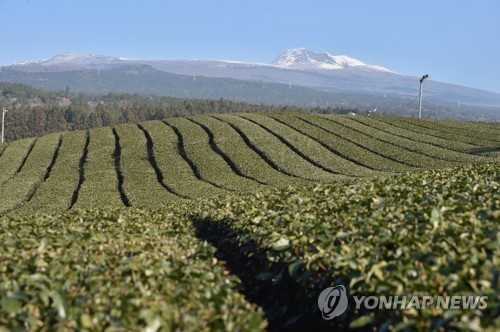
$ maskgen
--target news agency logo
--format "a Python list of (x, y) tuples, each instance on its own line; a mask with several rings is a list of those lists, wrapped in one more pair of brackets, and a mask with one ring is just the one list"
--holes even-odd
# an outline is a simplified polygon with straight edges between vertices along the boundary
[(325, 320), (330, 320), (344, 313), (347, 308), (348, 304), (348, 300), (346, 290), (343, 285), (338, 285), (334, 287), (329, 287), (322, 291), (318, 298), (318, 305), (321, 311), (322, 315)]
[[(416, 309), (420, 310), (432, 308), (446, 310), (483, 310), (487, 308), (487, 304), (488, 296), (473, 296), (453, 295), (449, 296), (413, 295), (394, 296), (392, 295), (384, 295), (380, 296), (352, 296), (356, 310), (364, 309), (365, 310), (407, 310)], [(325, 320), (330, 320), (343, 314), (346, 310), (348, 306), (348, 299), (346, 289), (343, 285), (339, 285), (324, 289), (320, 294), (318, 298), (318, 305), (322, 315)]]

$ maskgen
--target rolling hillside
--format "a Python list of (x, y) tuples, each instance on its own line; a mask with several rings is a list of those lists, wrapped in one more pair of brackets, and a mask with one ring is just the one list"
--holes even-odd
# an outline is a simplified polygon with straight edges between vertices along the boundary
[[(0, 289), (0, 327), (35, 330), (43, 327), (88, 330), (118, 329), (179, 330), (275, 330), (307, 328), (326, 329), (379, 329), (422, 330), (446, 328), (495, 330), (500, 325), (498, 300), (500, 144), (500, 127), (494, 124), (412, 119), (389, 116), (353, 116), (282, 113), (261, 114), (242, 113), (175, 118), (43, 136), (0, 144), (0, 227)], [(326, 287), (345, 284), (352, 294), (473, 294), (489, 296), (487, 310), (442, 310), (348, 310), (339, 319), (323, 320), (317, 306), (318, 294)]]
[(63, 211), (69, 209), (108, 206), (155, 207), (188, 199), (209, 197), (237, 192), (250, 192), (270, 187), (312, 183), (318, 181), (328, 182), (347, 179), (461, 165), (470, 163), (499, 161), (500, 153), (500, 135), (496, 130), (472, 124), (465, 128), (456, 127), (453, 122), (438, 122), (392, 117), (363, 117), (275, 114), (269, 115), (240, 114), (232, 115), (196, 116), (122, 125), (112, 128), (103, 128), (50, 135), (34, 139), (19, 140), (2, 147), (0, 166), (3, 170), (0, 180), (0, 215), (15, 212)]

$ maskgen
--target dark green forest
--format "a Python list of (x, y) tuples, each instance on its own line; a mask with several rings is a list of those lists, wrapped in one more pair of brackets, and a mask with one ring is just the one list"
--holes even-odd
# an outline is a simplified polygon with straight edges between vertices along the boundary
[(104, 96), (87, 95), (82, 93), (78, 94), (72, 94), (67, 90), (63, 92), (48, 92), (19, 84), (7, 83), (0, 83), (0, 107), (7, 108), (5, 136), (6, 141), (39, 136), (54, 132), (61, 132), (108, 126), (124, 123), (134, 123), (146, 120), (157, 120), (169, 117), (178, 117), (199, 114), (217, 113), (254, 112), (297, 111), (325, 114), (356, 112), (356, 110), (347, 108), (303, 108), (294, 106), (258, 105), (221, 99), (216, 100), (202, 99), (187, 99), (157, 96), (148, 96), (136, 94), (108, 94)]

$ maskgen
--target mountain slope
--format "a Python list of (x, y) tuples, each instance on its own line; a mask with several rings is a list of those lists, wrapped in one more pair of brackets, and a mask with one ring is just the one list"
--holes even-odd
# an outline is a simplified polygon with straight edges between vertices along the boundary
[[(324, 52), (320, 53), (300, 48), (285, 51), (271, 64), (248, 63), (232, 61), (190, 60), (131, 60), (122, 58), (91, 55), (80, 53), (70, 53), (56, 56), (50, 59), (17, 64), (3, 67), (0, 73), (0, 80), (21, 83), (39, 87), (52, 80), (48, 73), (65, 73), (70, 71), (93, 70), (97, 73), (112, 69), (117, 70), (131, 66), (138, 67), (147, 66), (159, 71), (202, 79), (199, 77), (226, 79), (233, 79), (263, 83), (276, 83), (294, 87), (305, 87), (310, 89), (343, 94), (360, 94), (379, 97), (410, 98), (408, 102), (418, 94), (419, 84), (418, 78), (393, 72), (386, 68), (374, 65), (368, 65), (359, 60), (343, 55), (334, 55)], [(442, 83), (430, 80), (425, 83), (425, 100), (436, 104), (467, 105), (471, 106), (494, 107), (481, 119), (500, 120), (500, 94), (482, 90)], [(190, 87), (183, 85), (187, 90), (173, 96), (192, 96), (214, 98), (223, 97), (220, 93), (208, 93), (201, 95)], [(149, 87), (144, 81), (144, 88), (130, 89), (125, 91), (151, 94), (159, 91), (154, 79)], [(248, 85), (247, 95), (253, 95), (252, 99), (235, 99), (253, 102), (267, 102), (269, 98), (256, 96), (260, 91), (250, 91), (252, 86)], [(231, 84), (224, 85), (227, 81), (220, 80), (211, 82), (210, 87), (216, 91), (231, 89)], [(109, 82), (107, 92), (120, 92), (124, 83), (118, 81), (113, 83)], [(76, 75), (73, 81), (62, 79), (76, 91), (80, 83), (81, 75)], [(289, 97), (279, 98), (273, 102), (281, 104), (293, 103)], [(301, 102), (295, 105), (319, 105), (310, 99), (306, 102)], [(93, 90), (89, 87), (80, 91), (96, 93), (102, 92), (97, 88)], [(190, 78), (176, 77), (181, 85)], [(226, 90), (225, 97), (236, 94)], [(368, 107), (376, 108), (382, 105), (372, 104)], [(66, 88), (59, 83), (57, 90)], [(464, 110), (453, 110), (453, 112), (464, 112)], [(351, 104), (356, 100), (348, 99)], [(37, 74), (30, 77), (28, 73)], [(223, 84), (217, 89), (217, 84)], [(53, 85), (49, 89), (56, 89)], [(468, 118), (461, 116), (456, 118)]]
[(391, 72), (390, 70), (379, 66), (374, 66), (368, 65), (356, 59), (343, 55), (332, 55), (326, 52), (322, 52), (320, 53), (303, 48), (296, 48), (287, 50), (281, 54), (274, 60), (272, 64), (278, 67), (292, 69), (312, 70), (316, 69), (320, 70), (325, 69), (339, 69), (351, 67), (362, 67), (365, 69), (379, 70), (380, 71)]

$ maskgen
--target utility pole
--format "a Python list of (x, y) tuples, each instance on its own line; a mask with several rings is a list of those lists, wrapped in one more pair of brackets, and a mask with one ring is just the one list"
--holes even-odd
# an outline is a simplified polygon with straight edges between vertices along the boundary
[(3, 109), (2, 116), (2, 122), (1, 139), (1, 143), (4, 143), (4, 135), (5, 119), (5, 113), (9, 111), (5, 109)]
[(420, 84), (419, 101), (419, 118), (421, 118), (422, 104), (422, 87), (424, 80), (429, 78), (429, 75), (427, 74), (423, 76), (422, 77), (420, 80)]

